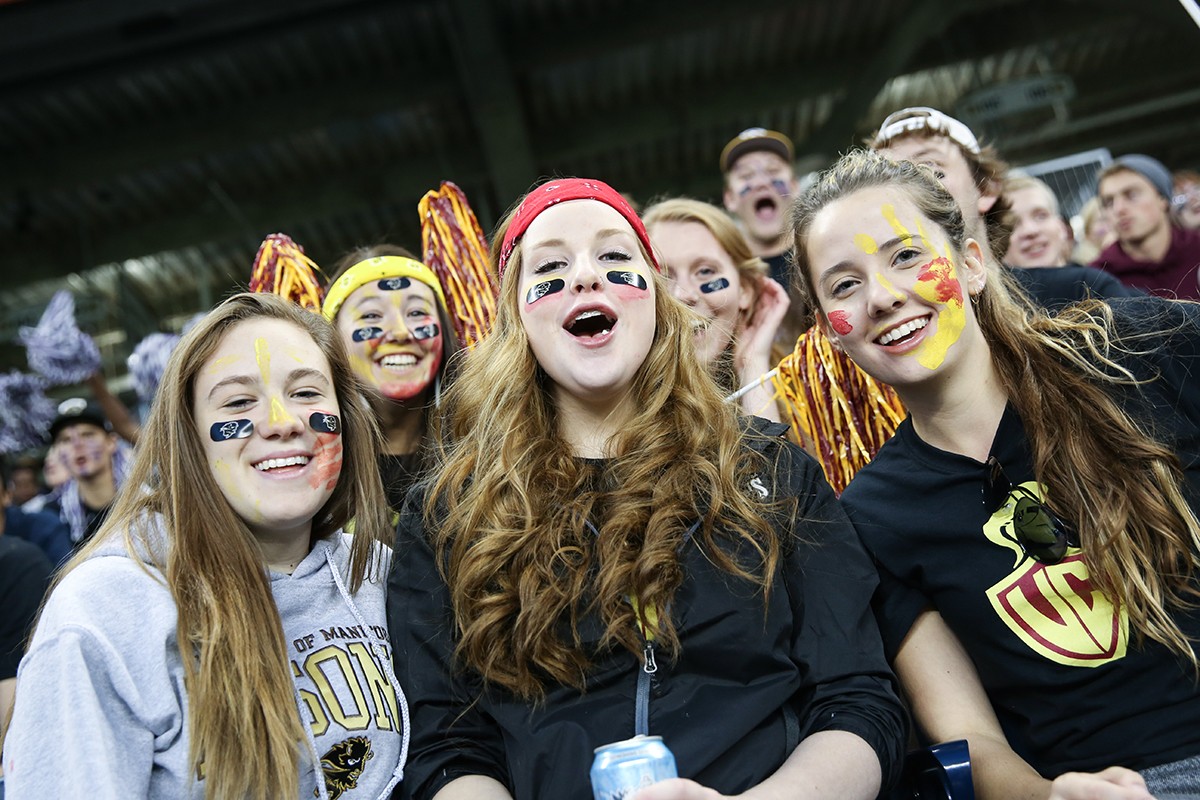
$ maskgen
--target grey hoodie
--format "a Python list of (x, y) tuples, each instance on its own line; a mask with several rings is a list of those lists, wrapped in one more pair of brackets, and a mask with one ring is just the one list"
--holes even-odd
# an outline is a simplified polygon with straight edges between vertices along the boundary
[[(158, 571), (151, 577), (128, 556), (119, 541), (69, 573), (51, 596), (19, 670), (16, 703), (3, 757), (7, 800), (142, 798), (203, 798), (204, 783), (188, 776), (187, 698), (176, 634), (177, 608)], [(380, 571), (351, 597), (346, 588), (351, 537), (340, 533), (319, 541), (291, 576), (271, 572), (271, 586), (281, 618), (300, 713), (310, 741), (300, 743), (300, 797), (351, 800), (386, 798), (402, 775), (409, 734), (406, 700), (394, 677), (385, 617), (384, 582), (390, 550), (380, 548)]]

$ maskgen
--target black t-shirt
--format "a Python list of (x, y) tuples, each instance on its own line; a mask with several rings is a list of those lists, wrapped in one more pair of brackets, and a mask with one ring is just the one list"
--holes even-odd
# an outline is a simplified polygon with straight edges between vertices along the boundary
[(389, 508), (398, 514), (403, 505), (408, 491), (421, 475), (422, 458), (420, 452), (407, 454), (380, 454), (379, 459), (379, 467)]
[(794, 270), (790, 250), (776, 255), (761, 257), (768, 264), (769, 276), (786, 289), (790, 289)]
[[(928, 607), (936, 608), (969, 652), (1013, 749), (1047, 778), (1072, 770), (1094, 771), (1114, 764), (1138, 769), (1200, 754), (1200, 691), (1190, 666), (1156, 642), (1136, 643), (1125, 620), (1102, 596), (1092, 593), (1080, 551), (1072, 548), (1062, 563), (1049, 567), (1025, 558), (1011, 537), (1011, 505), (989, 516), (982, 502), (986, 466), (968, 457), (942, 451), (920, 440), (908, 419), (870, 464), (859, 472), (841, 499), (882, 572), (875, 606), (888, 655), (893, 657), (917, 616)], [(1200, 391), (1192, 374), (1200, 371), (1200, 306), (1147, 298), (1113, 302), (1122, 332), (1171, 329), (1154, 350), (1122, 361), (1140, 378), (1162, 377), (1138, 389), (1122, 389), (1126, 406), (1153, 427), (1158, 437), (1171, 444), (1182, 459), (1194, 509), (1200, 489)], [(1010, 405), (1003, 416), (991, 449), (1011, 481), (1036, 491), (1027, 439), (1022, 421)], [(1173, 614), (1185, 635), (1200, 642), (1200, 611)]]
[(1007, 268), (1022, 287), (1037, 304), (1051, 311), (1056, 311), (1069, 304), (1090, 298), (1105, 299), (1139, 297), (1145, 295), (1141, 291), (1127, 286), (1108, 273), (1096, 268), (1071, 264), (1060, 267)]

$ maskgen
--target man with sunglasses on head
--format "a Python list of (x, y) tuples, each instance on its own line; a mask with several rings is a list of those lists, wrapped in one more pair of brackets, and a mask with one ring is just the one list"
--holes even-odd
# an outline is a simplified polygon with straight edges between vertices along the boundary
[(1000, 259), (1008, 248), (1010, 203), (1002, 192), (1009, 168), (994, 147), (981, 142), (964, 123), (933, 108), (912, 106), (890, 114), (867, 144), (870, 148), (895, 160), (905, 160), (929, 166), (957, 202), (963, 215), (968, 236), (980, 243), (993, 270), (1006, 269), (1035, 303), (1053, 311), (1070, 303), (1089, 298), (1137, 297), (1141, 292), (1126, 286), (1112, 276), (1098, 269), (1076, 265), (1062, 266), (1052, 261), (1040, 265), (1026, 264), (1015, 270), (1003, 266)]

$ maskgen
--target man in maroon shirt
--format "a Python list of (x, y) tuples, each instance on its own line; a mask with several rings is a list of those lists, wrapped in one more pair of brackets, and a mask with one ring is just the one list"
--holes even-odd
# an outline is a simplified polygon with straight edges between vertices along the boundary
[(1172, 181), (1169, 171), (1157, 160), (1145, 155), (1134, 154), (1120, 157), (1100, 173), (1098, 196), (1110, 225), (1117, 235), (1117, 241), (1102, 251), (1093, 264), (1111, 273), (1126, 284), (1156, 294), (1200, 301), (1198, 273), (1200, 266), (1200, 231), (1186, 230), (1174, 226), (1170, 213)]

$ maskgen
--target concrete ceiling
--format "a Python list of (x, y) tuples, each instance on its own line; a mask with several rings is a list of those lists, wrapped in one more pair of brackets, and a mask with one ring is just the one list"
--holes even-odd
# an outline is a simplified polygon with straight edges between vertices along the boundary
[(1200, 167), (1200, 33), (1179, 0), (765, 0), (745, 4), (720, 0), (214, 0), (20, 0), (0, 4), (0, 303), (0, 368), (25, 368), (15, 329), (36, 320), (53, 290), (66, 286), (76, 294), (80, 324), (100, 339), (111, 378), (120, 375), (129, 348), (150, 331), (172, 328), (248, 279), (252, 257), (265, 234), (286, 231), (323, 265), (352, 247), (384, 240), (419, 248), (417, 200), (445, 178), (462, 185), (487, 229), (539, 176), (596, 175), (639, 199), (681, 193), (715, 200), (721, 191), (716, 156), (732, 134), (760, 124), (793, 136), (803, 168), (817, 168), (861, 140), (887, 113), (907, 105), (932, 105), (957, 114), (985, 109), (1003, 88), (1053, 80), (1070, 90), (1058, 103), (967, 120), (1015, 163), (1029, 163), (1098, 147), (1151, 153), (1173, 167)]

